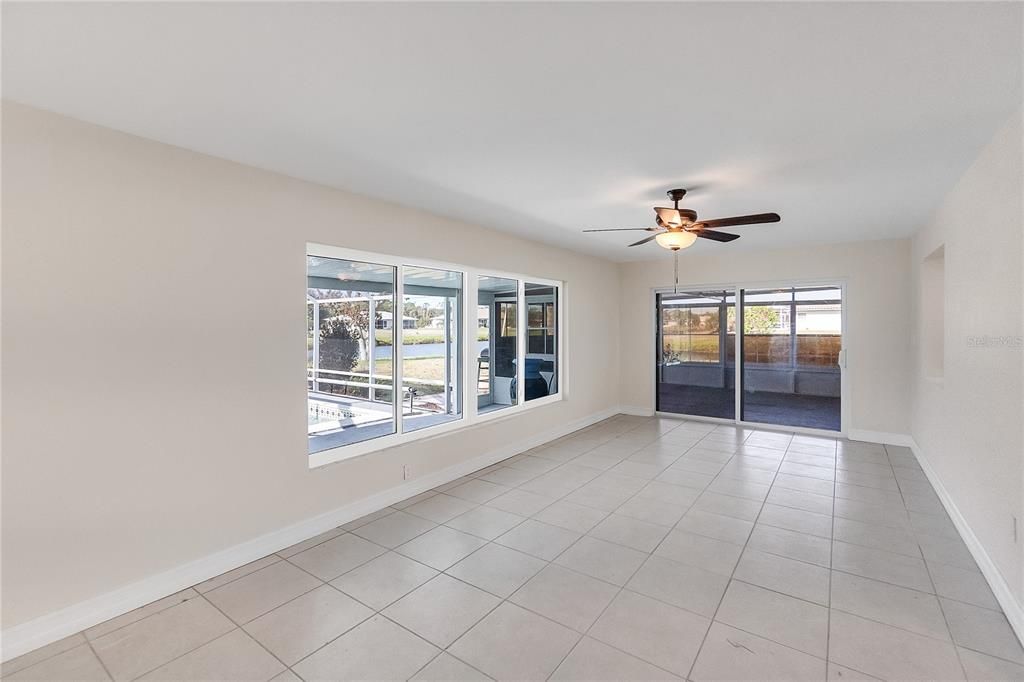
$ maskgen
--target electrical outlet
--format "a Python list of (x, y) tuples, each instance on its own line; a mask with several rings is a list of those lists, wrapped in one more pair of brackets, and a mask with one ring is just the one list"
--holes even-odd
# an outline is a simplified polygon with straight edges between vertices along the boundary
[(409, 480), (411, 477), (411, 471), (409, 465), (403, 463), (402, 468), (402, 472), (403, 480)]

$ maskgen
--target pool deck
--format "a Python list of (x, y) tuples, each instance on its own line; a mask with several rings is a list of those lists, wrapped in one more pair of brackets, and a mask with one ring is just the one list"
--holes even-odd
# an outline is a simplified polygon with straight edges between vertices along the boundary
[[(309, 397), (319, 401), (332, 403), (345, 410), (361, 413), (374, 412), (380, 413), (380, 419), (350, 426), (319, 434), (309, 436), (309, 454), (349, 444), (388, 435), (394, 433), (393, 412), (391, 403), (374, 402), (353, 397), (310, 392)], [(406, 409), (402, 416), (407, 431), (414, 430), (458, 419), (461, 415), (442, 414), (419, 412), (413, 413)]]

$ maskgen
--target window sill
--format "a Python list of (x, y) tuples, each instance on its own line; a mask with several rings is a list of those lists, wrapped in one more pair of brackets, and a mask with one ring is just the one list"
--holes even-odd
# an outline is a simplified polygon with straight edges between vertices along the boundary
[(327, 466), (381, 452), (381, 451), (472, 429), (479, 426), (509, 419), (528, 411), (565, 400), (564, 392), (535, 399), (525, 403), (482, 414), (465, 415), (460, 419), (410, 432), (384, 436), (361, 442), (344, 445), (308, 455), (308, 465), (310, 470), (320, 469)]

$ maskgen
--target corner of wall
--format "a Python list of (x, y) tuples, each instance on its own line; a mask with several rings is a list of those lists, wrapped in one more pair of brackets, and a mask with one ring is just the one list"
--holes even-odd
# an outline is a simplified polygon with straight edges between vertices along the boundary
[(913, 439), (909, 438), (909, 446), (946, 511), (995, 596), (1018, 640), (1024, 643), (1024, 605), (1018, 602), (1005, 578), (959, 509), (940, 478), (920, 447)]

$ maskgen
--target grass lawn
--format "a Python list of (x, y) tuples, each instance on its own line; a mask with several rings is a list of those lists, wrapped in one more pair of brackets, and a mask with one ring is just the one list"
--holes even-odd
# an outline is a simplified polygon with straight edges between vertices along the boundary
[[(416, 384), (416, 379), (430, 381), (444, 381), (444, 358), (438, 357), (418, 358), (403, 359), (403, 373), (406, 383)], [(392, 377), (393, 364), (390, 359), (376, 360), (375, 369), (375, 375), (382, 377)], [(368, 372), (368, 363), (361, 362), (352, 370), (356, 372)], [(434, 387), (420, 386), (420, 393), (435, 391), (440, 392), (441, 386)]]
[(666, 356), (670, 356), (679, 361), (688, 361), (717, 362), (719, 357), (719, 335), (687, 335), (663, 334), (663, 351)]
[[(719, 336), (712, 335), (663, 334), (663, 352), (666, 360), (686, 362), (719, 362)], [(837, 364), (843, 337), (833, 334), (798, 334), (797, 339), (797, 364), (802, 367), (833, 367)], [(789, 364), (791, 353), (789, 334), (747, 334), (744, 338), (744, 361), (755, 363)], [(735, 343), (734, 338), (730, 334), (728, 343)]]
[[(425, 327), (417, 329), (403, 329), (403, 345), (410, 345), (436, 343), (442, 343), (444, 340), (444, 334), (443, 330)], [(376, 342), (380, 345), (391, 345), (393, 341), (392, 330), (376, 330)], [(488, 330), (484, 328), (477, 329), (477, 341), (488, 340)]]

